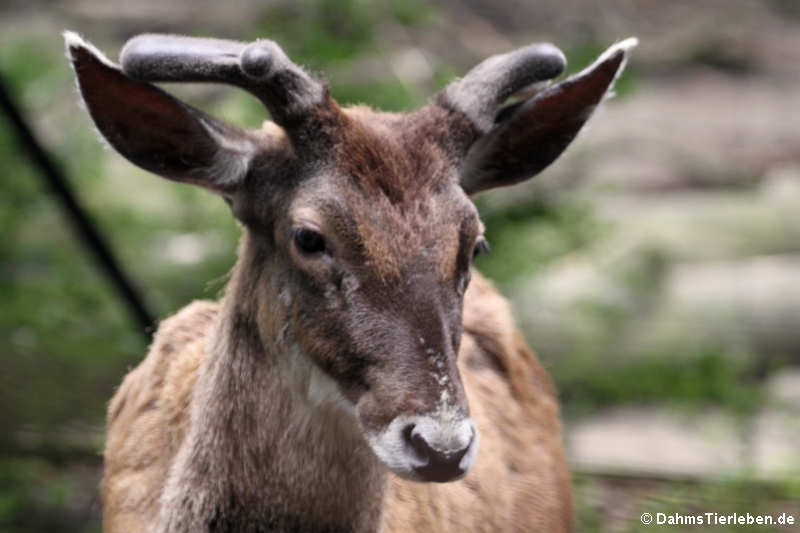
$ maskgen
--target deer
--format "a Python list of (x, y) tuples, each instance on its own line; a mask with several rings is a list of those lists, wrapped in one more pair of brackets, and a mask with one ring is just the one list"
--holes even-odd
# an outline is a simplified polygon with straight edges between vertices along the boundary
[[(339, 107), (326, 85), (291, 61), (273, 40), (241, 41), (143, 33), (126, 42), (117, 65), (76, 33), (65, 32), (66, 46), (83, 103), (103, 139), (129, 162), (161, 177), (203, 187), (222, 197), (243, 229), (237, 259), (220, 301), (195, 301), (160, 323), (145, 359), (125, 376), (108, 407), (102, 495), (104, 532), (123, 532), (567, 532), (573, 529), (571, 483), (563, 446), (558, 398), (554, 382), (516, 328), (508, 301), (472, 267), (475, 256), (489, 250), (473, 195), (532, 178), (559, 157), (610, 91), (636, 41), (632, 38), (613, 45), (585, 70), (556, 82), (566, 67), (565, 55), (552, 44), (534, 44), (486, 59), (417, 110), (405, 113), (382, 112), (363, 105)], [(244, 89), (261, 101), (271, 117), (256, 131), (233, 126), (181, 101), (154, 84), (169, 82), (216, 82)]]

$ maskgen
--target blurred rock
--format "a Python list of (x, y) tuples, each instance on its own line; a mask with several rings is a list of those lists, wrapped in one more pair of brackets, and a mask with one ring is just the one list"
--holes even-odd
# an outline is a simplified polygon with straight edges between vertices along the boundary
[(797, 444), (800, 437), (800, 417), (797, 410), (790, 411), (766, 410), (757, 417), (753, 426), (752, 441), (752, 459), (755, 472), (764, 477), (780, 477), (787, 478), (800, 472), (800, 459), (797, 452), (798, 448)]
[(568, 427), (566, 439), (569, 459), (575, 469), (586, 472), (653, 474), (666, 477), (717, 478), (745, 475), (773, 479), (792, 479), (800, 469), (796, 444), (800, 434), (800, 413), (769, 410), (760, 411), (752, 420), (742, 420), (722, 411), (713, 410), (691, 415), (655, 407), (651, 408), (624, 408), (612, 410)]
[[(726, 262), (683, 263), (670, 266), (663, 280), (653, 280), (650, 292), (629, 287), (625, 278), (586, 262), (571, 261), (530, 282), (514, 293), (514, 303), (519, 317), (534, 346), (549, 360), (568, 358), (576, 345), (591, 345), (594, 356), (611, 360), (632, 359), (648, 353), (661, 354), (672, 351), (675, 356), (705, 347), (726, 349), (731, 353), (752, 353), (764, 357), (800, 362), (800, 261), (800, 256), (773, 256)], [(599, 312), (586, 314), (587, 306)]]
[(767, 78), (739, 78), (706, 69), (701, 69), (672, 78), (640, 83), (634, 94), (606, 102), (559, 161), (534, 180), (512, 188), (494, 191), (488, 195), (489, 204), (497, 207), (518, 202), (520, 198), (581, 192), (591, 199), (599, 195), (634, 194), (642, 196), (681, 192), (701, 193), (715, 191), (743, 189), (778, 176), (798, 176), (797, 166), (800, 162), (800, 97), (800, 77), (778, 81)]
[(434, 74), (432, 67), (422, 51), (417, 48), (406, 48), (395, 53), (391, 56), (390, 63), (393, 71), (398, 78), (405, 83), (416, 84), (427, 82)]
[(769, 377), (766, 383), (766, 387), (769, 399), (777, 405), (795, 409), (800, 412), (800, 368), (796, 367), (791, 367), (778, 371)]
[(573, 466), (581, 470), (596, 471), (634, 471), (651, 474), (681, 476), (708, 476), (734, 472), (743, 468), (743, 456), (744, 448), (740, 442), (734, 420), (719, 413), (709, 413), (695, 417), (677, 414), (660, 408), (627, 408), (610, 411), (569, 427), (566, 438), (569, 458)]
[(596, 357), (629, 358), (645, 353), (663, 353), (667, 350), (689, 353), (698, 348), (714, 346), (769, 359), (800, 361), (800, 209), (800, 179), (795, 180), (795, 167), (786, 167), (763, 181), (760, 188), (741, 191), (692, 192), (688, 190), (661, 195), (597, 194), (593, 203), (600, 224), (611, 224), (604, 236), (588, 246), (546, 266), (533, 278), (518, 281), (509, 292), (524, 328), (533, 344), (547, 360), (567, 358), (578, 348), (588, 346)]
[(180, 265), (189, 265), (202, 262), (221, 247), (219, 235), (194, 233), (178, 234), (169, 233), (159, 235), (151, 253), (173, 263)]

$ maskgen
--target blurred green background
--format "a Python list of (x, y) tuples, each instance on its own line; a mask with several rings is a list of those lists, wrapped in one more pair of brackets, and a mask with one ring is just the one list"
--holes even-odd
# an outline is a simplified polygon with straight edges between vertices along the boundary
[[(800, 3), (795, 0), (638, 1), (542, 0), (538, 2), (475, 0), (346, 0), (195, 2), (69, 0), (57, 2), (5, 0), (0, 6), (0, 70), (41, 140), (69, 175), (72, 185), (158, 317), (166, 317), (193, 299), (216, 297), (234, 260), (239, 230), (222, 201), (203, 191), (161, 180), (135, 168), (102, 146), (78, 100), (59, 34), (66, 28), (80, 32), (114, 59), (126, 38), (146, 30), (243, 39), (275, 38), (295, 61), (328, 78), (336, 99), (394, 110), (413, 109), (483, 58), (534, 41), (552, 41), (564, 50), (575, 72), (612, 42), (636, 34), (641, 41), (616, 93), (557, 164), (529, 183), (477, 198), (494, 252), (478, 264), (511, 299), (524, 332), (555, 378), (562, 395), (568, 453), (574, 469), (579, 531), (647, 531), (639, 521), (641, 512), (741, 512), (800, 515), (797, 448), (800, 421)], [(17, 145), (5, 117), (0, 117), (0, 504), (0, 531), (99, 531), (98, 486), (105, 406), (124, 373), (145, 354), (146, 340), (70, 228), (61, 209)], [(267, 117), (257, 100), (232, 88), (203, 85), (169, 89), (207, 112), (255, 128)]]

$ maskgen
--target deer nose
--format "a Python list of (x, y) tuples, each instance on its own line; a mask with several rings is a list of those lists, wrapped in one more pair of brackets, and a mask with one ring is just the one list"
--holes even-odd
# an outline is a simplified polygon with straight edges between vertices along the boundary
[(423, 423), (407, 425), (403, 432), (406, 443), (415, 455), (414, 472), (426, 481), (437, 482), (445, 482), (454, 480), (464, 476), (469, 470), (473, 462), (477, 446), (477, 433), (471, 420), (467, 419), (448, 431), (443, 431), (435, 426)]

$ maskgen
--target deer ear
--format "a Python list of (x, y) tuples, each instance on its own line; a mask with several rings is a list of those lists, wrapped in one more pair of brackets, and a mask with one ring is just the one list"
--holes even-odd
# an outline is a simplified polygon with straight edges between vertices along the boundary
[(512, 185), (528, 179), (541, 171), (557, 159), (579, 132), (598, 105), (606, 95), (624, 67), (628, 52), (638, 42), (632, 38), (616, 44), (601, 55), (596, 62), (581, 72), (551, 86), (532, 97), (502, 109), (498, 114), (491, 129), (474, 143), (468, 153), (461, 171), (461, 185), (469, 195), (496, 187)]
[(172, 180), (198, 184), (221, 193), (231, 193), (243, 180), (258, 146), (255, 138), (247, 132), (224, 123), (176, 99), (153, 85), (131, 79), (90, 44), (68, 31), (65, 35), (68, 56), (76, 74), (79, 90), (89, 112), (100, 133), (120, 154), (139, 167)]

